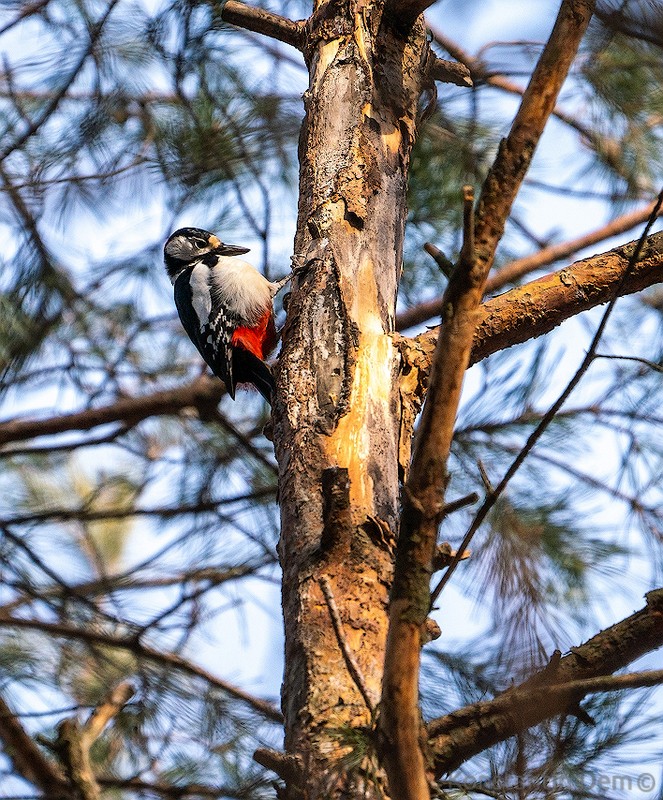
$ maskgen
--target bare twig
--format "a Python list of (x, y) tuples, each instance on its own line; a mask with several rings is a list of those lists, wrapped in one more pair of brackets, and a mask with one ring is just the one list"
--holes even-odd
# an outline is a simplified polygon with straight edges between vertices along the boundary
[(486, 286), (486, 293), (498, 291), (508, 284), (535, 270), (567, 257), (583, 249), (612, 237), (629, 231), (648, 220), (657, 201), (653, 201), (645, 206), (615, 218), (605, 225), (580, 237), (543, 248), (538, 253), (515, 260), (489, 277)]
[(432, 62), (429, 72), (431, 78), (437, 81), (451, 84), (463, 87), (470, 88), (474, 85), (469, 68), (464, 64), (439, 58), (435, 58)]
[[(488, 70), (480, 59), (473, 56), (451, 39), (443, 31), (431, 27), (431, 32), (435, 41), (439, 43), (454, 59), (468, 68), (472, 80), (475, 85), (485, 84), (517, 96), (523, 96), (525, 89), (512, 81), (508, 77)], [(593, 140), (595, 135), (592, 130), (585, 125), (578, 119), (556, 105), (551, 114), (578, 132), (588, 141)], [(433, 75), (436, 68), (434, 63), (432, 67)]]
[(51, 1), (49, 0), (34, 0), (34, 2), (24, 4), (22, 9), (19, 12), (16, 17), (5, 24), (0, 30), (0, 35), (2, 35), (31, 15), (37, 14), (40, 11)]
[(266, 748), (259, 748), (254, 752), (253, 757), (256, 762), (275, 773), (285, 782), (290, 786), (298, 786), (301, 782), (304, 767), (301, 757), (296, 754), (288, 754)]
[(348, 669), (369, 710), (373, 712), (375, 705), (375, 700), (371, 695), (364, 678), (359, 665), (350, 647), (344, 632), (340, 612), (337, 605), (329, 582), (325, 575), (319, 579), (319, 584), (324, 596), (327, 605), (338, 642)]

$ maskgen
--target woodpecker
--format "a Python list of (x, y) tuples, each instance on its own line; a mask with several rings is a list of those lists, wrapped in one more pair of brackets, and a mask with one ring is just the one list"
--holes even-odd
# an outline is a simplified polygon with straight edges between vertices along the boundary
[(186, 227), (176, 230), (168, 239), (164, 248), (164, 259), (167, 272), (174, 287), (174, 299), (183, 327), (214, 374), (223, 380), (230, 395), (234, 400), (236, 383), (252, 383), (270, 405), (275, 386), (273, 376), (264, 360), (275, 347), (277, 339), (272, 298), (291, 277), (271, 283), (249, 263), (236, 257), (249, 252), (248, 248), (223, 243), (217, 236), (203, 229)]

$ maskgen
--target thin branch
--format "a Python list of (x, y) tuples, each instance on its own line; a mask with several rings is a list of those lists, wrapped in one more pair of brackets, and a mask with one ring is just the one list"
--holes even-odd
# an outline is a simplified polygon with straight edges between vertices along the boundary
[(47, 104), (41, 113), (28, 126), (24, 132), (6, 146), (4, 150), (0, 151), (0, 163), (4, 161), (10, 154), (20, 148), (44, 125), (57, 109), (93, 51), (101, 35), (104, 26), (119, 0), (111, 0), (99, 21), (90, 26), (90, 32), (89, 41), (84, 51), (65, 80), (61, 87)]
[[(512, 81), (504, 75), (498, 74), (487, 69), (481, 59), (474, 57), (439, 29), (429, 26), (434, 40), (440, 44), (454, 59), (468, 68), (472, 80), (475, 85), (485, 84), (517, 96), (523, 97), (525, 89)], [(551, 113), (557, 118), (574, 129), (589, 141), (594, 139), (595, 134), (579, 120), (556, 105)], [(435, 65), (431, 68), (435, 70)]]
[(300, 755), (296, 754), (288, 754), (266, 748), (258, 748), (254, 753), (253, 757), (256, 762), (268, 769), (274, 772), (290, 787), (297, 787), (301, 785), (304, 771), (303, 761)]
[[(107, 575), (100, 579), (71, 585), (70, 590), (77, 595), (86, 597), (104, 595), (111, 591), (115, 593), (126, 591), (132, 592), (180, 585), (184, 583), (203, 583), (216, 588), (227, 582), (253, 576), (262, 568), (276, 563), (276, 556), (263, 558), (260, 562), (225, 569), (205, 567), (188, 570), (175, 574), (144, 578), (137, 577), (130, 572), (119, 575)], [(41, 601), (45, 598), (58, 597), (65, 594), (60, 586), (40, 587), (38, 596), (20, 597), (0, 606), (0, 616), (14, 613), (18, 609), (36, 600)], [(23, 587), (21, 583), (16, 583), (6, 580), (4, 585), (21, 593)]]
[(539, 268), (550, 265), (579, 251), (607, 239), (624, 233), (647, 221), (656, 205), (656, 200), (643, 207), (615, 218), (605, 225), (580, 237), (543, 248), (538, 253), (515, 260), (489, 277), (486, 286), (486, 292), (490, 293), (500, 290), (506, 285), (514, 282), (525, 275)]
[(101, 794), (91, 761), (90, 750), (95, 741), (112, 718), (118, 714), (134, 693), (133, 687), (126, 681), (113, 688), (99, 706), (94, 710), (85, 724), (81, 725), (75, 717), (65, 719), (58, 725), (58, 735), (53, 747), (63, 763), (69, 781), (76, 797), (82, 800), (100, 800)]
[(349, 672), (364, 700), (368, 709), (373, 713), (376, 703), (367, 686), (359, 665), (350, 647), (344, 632), (341, 616), (328, 579), (323, 575), (319, 580), (319, 584), (324, 596), (330, 615), (339, 646), (341, 650)]
[(604, 630), (563, 658), (553, 659), (549, 665), (521, 684), (491, 700), (472, 704), (429, 723), (430, 743), (434, 754), (436, 776), (446, 774), (474, 755), (540, 722), (563, 713), (571, 713), (583, 695), (591, 691), (609, 691), (641, 685), (653, 685), (661, 682), (661, 670), (649, 673), (603, 678), (663, 645), (663, 589), (647, 593), (647, 606), (629, 617)]
[(134, 425), (148, 417), (181, 413), (185, 408), (194, 408), (200, 411), (216, 406), (225, 393), (224, 385), (219, 380), (203, 375), (191, 384), (178, 388), (158, 391), (148, 395), (120, 399), (106, 406), (37, 420), (19, 419), (0, 422), (0, 445), (10, 442), (27, 440), (38, 436), (51, 435), (74, 430), (87, 430), (105, 424), (122, 421), (127, 425)]
[(236, 0), (220, 1), (212, 4), (216, 12), (223, 21), (256, 33), (262, 34), (288, 44), (300, 50), (304, 48), (305, 30), (305, 23), (301, 21), (293, 21), (263, 9), (249, 6)]
[(16, 17), (4, 25), (0, 30), (0, 35), (2, 35), (21, 22), (26, 18), (32, 15), (39, 13), (51, 0), (34, 0), (34, 2), (25, 4)]
[(109, 723), (123, 708), (133, 695), (135, 691), (130, 682), (124, 681), (112, 689), (104, 699), (100, 705), (96, 707), (83, 727), (82, 731), (86, 744), (90, 746), (98, 738)]
[(261, 489), (216, 500), (201, 501), (194, 504), (177, 506), (166, 506), (147, 508), (128, 508), (92, 509), (84, 507), (70, 509), (64, 508), (56, 508), (0, 520), (0, 527), (22, 525), (50, 521), (62, 522), (73, 521), (85, 523), (103, 520), (112, 520), (136, 517), (147, 517), (154, 516), (164, 520), (185, 514), (196, 514), (214, 512), (226, 505), (231, 505), (242, 502), (250, 502), (274, 495), (277, 487), (268, 486)]
[[(489, 492), (471, 524), (458, 550), (460, 552), (464, 551), (506, 487), (587, 371), (596, 357), (597, 349), (609, 319), (626, 281), (637, 265), (650, 230), (657, 218), (663, 203), (663, 189), (662, 189), (643, 232), (631, 254), (623, 274), (614, 289), (612, 296), (600, 321), (589, 348), (579, 367), (557, 399), (543, 416), (526, 441), (523, 447), (506, 471), (502, 479), (492, 492)], [(431, 606), (450, 579), (460, 560), (457, 555), (431, 594)]]
[(144, 644), (137, 637), (121, 636), (89, 628), (81, 628), (67, 623), (47, 622), (42, 620), (13, 617), (3, 614), (0, 617), (0, 626), (37, 630), (53, 636), (60, 636), (71, 639), (100, 644), (108, 647), (126, 650), (138, 657), (202, 679), (212, 686), (221, 690), (233, 697), (246, 703), (267, 718), (276, 722), (283, 722), (283, 715), (271, 702), (257, 698), (234, 685), (216, 676), (192, 662), (175, 653), (159, 650)]
[[(626, 232), (641, 224), (647, 220), (654, 206), (654, 201), (646, 206), (615, 218), (605, 225), (582, 236), (543, 248), (538, 252), (513, 261), (487, 278), (485, 293), (490, 294), (536, 270), (554, 263), (592, 245), (602, 242), (609, 238)], [(403, 330), (423, 323), (441, 314), (443, 297), (439, 296), (400, 313), (396, 319), (396, 330)], [(426, 245), (425, 250), (430, 253), (434, 246)]]
[(247, 800), (247, 791), (244, 787), (234, 788), (227, 786), (215, 786), (197, 783), (176, 785), (172, 783), (160, 783), (143, 780), (139, 778), (131, 778), (127, 779), (106, 777), (101, 777), (97, 779), (99, 786), (110, 789), (131, 791), (150, 794), (173, 800), (184, 800), (189, 797), (196, 799), (203, 797), (212, 800), (218, 800), (222, 798), (237, 798), (237, 800)]
[(621, 355), (596, 353), (595, 356), (596, 359), (627, 361), (638, 363), (656, 372), (663, 373), (663, 365), (641, 357)]

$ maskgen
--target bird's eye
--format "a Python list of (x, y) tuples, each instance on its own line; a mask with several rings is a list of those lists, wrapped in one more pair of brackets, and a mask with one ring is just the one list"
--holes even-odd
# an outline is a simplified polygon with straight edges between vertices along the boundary
[(197, 238), (193, 240), (193, 244), (198, 248), (203, 249), (207, 247), (208, 246), (208, 242), (202, 239), (198, 238)]

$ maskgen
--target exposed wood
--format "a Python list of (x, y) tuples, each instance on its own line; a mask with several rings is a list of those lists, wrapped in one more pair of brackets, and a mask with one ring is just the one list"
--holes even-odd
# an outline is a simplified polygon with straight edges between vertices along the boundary
[[(306, 117), (300, 140), (300, 203), (295, 258), (302, 266), (292, 290), (277, 377), (278, 392), (274, 406), (274, 439), (280, 468), (281, 544), (287, 668), (283, 688), (287, 753), (302, 757), (307, 783), (303, 790), (308, 797), (334, 798), (360, 792), (368, 798), (380, 796), (385, 787), (368, 780), (363, 769), (348, 770), (343, 760), (354, 745), (339, 732), (371, 726), (371, 712), (362, 695), (379, 697), (387, 627), (387, 599), (399, 510), (400, 356), (391, 336), (400, 271), (406, 209), (406, 171), (415, 134), (418, 100), (427, 74), (428, 46), (423, 20), (406, 31), (387, 20), (380, 4), (362, 4), (353, 15), (342, 2), (318, 2), (308, 24), (305, 56), (310, 69), (310, 84), (305, 96)], [(328, 586), (338, 608), (344, 637), (357, 665), (349, 669), (321, 585)], [(366, 760), (376, 759), (370, 742), (366, 741)], [(363, 675), (363, 693), (352, 673)]]

